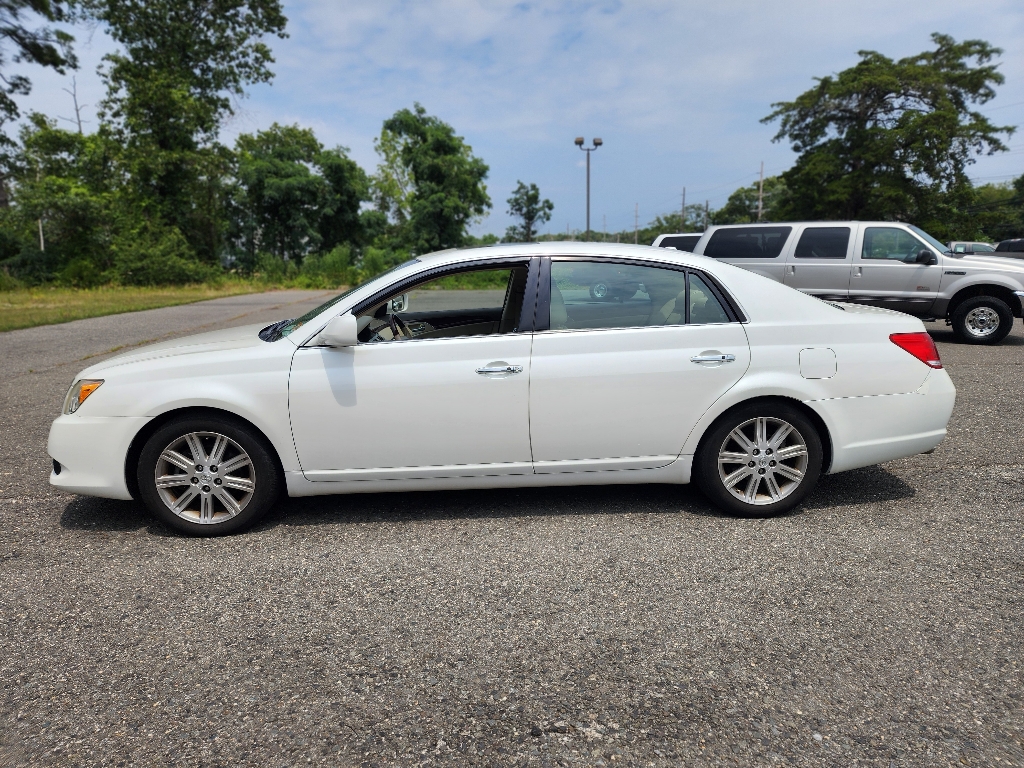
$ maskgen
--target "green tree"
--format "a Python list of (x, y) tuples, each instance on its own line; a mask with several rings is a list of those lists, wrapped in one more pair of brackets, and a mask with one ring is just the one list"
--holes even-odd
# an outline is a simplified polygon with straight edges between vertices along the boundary
[(115, 205), (113, 161), (114, 147), (107, 136), (99, 133), (87, 136), (57, 128), (55, 122), (34, 112), (20, 131), (20, 142), (8, 165), (8, 172), (14, 184), (12, 194), (14, 205), (5, 211), (3, 223), (9, 247), (7, 266), (33, 282), (55, 279), (78, 285), (91, 285), (111, 277), (104, 274), (112, 265), (110, 246)]
[[(12, 96), (29, 94), (31, 87), (30, 80), (24, 75), (6, 75), (9, 61), (34, 63), (62, 73), (69, 67), (73, 68), (78, 65), (70, 49), (73, 38), (67, 33), (45, 25), (37, 28), (29, 28), (25, 23), (25, 15), (39, 16), (46, 22), (59, 22), (67, 19), (67, 4), (58, 0), (0, 0), (0, 39), (14, 48), (14, 56), (8, 60), (8, 52), (0, 48), (0, 125), (18, 117), (19, 110)], [(2, 140), (11, 141), (3, 135)]]
[(967, 210), (973, 221), (973, 235), (994, 242), (1011, 238), (1024, 236), (1024, 174), (1012, 182), (1001, 184), (987, 184), (976, 188), (974, 202)]
[(269, 253), (285, 261), (300, 261), (306, 254), (332, 250), (340, 244), (360, 244), (362, 231), (359, 208), (368, 195), (368, 184), (365, 172), (340, 149), (325, 150), (312, 131), (295, 126), (281, 126), (275, 123), (271, 128), (253, 135), (241, 135), (236, 142), (236, 186), (233, 198), (232, 236), (243, 263), (253, 265), (259, 252)]
[(537, 227), (549, 221), (554, 207), (553, 203), (547, 199), (541, 200), (539, 189), (535, 183), (527, 185), (518, 180), (517, 186), (512, 195), (507, 201), (509, 206), (508, 214), (519, 220), (519, 224), (508, 227), (505, 236), (505, 242), (532, 242), (536, 233)]
[(376, 145), (382, 159), (374, 183), (376, 200), (380, 211), (388, 214), (395, 226), (394, 235), (400, 243), (418, 253), (460, 246), (465, 242), (468, 226), (492, 207), (484, 182), (489, 167), (472, 153), (472, 149), (447, 123), (427, 114), (422, 105), (416, 104), (413, 110), (401, 109), (386, 121)]
[(159, 218), (163, 226), (178, 228), (193, 251), (206, 262), (214, 262), (219, 255), (224, 221), (221, 181), (227, 171), (230, 157), (216, 142), (222, 121), (232, 113), (231, 98), (243, 96), (246, 85), (270, 81), (272, 57), (263, 37), (270, 35), (284, 36), (285, 19), (279, 0), (212, 0), (200, 4), (191, 0), (82, 0), (84, 12), (103, 23), (122, 50), (106, 56), (103, 74), (108, 91), (100, 115), (123, 146), (128, 179), (142, 216)]
[(758, 182), (746, 187), (741, 187), (731, 194), (724, 206), (714, 211), (710, 218), (713, 224), (732, 224), (758, 222), (759, 197), (760, 195), (761, 221), (779, 221), (778, 214), (786, 211), (787, 205), (788, 190), (783, 179), (777, 176), (765, 177), (760, 191)]
[(776, 211), (776, 219), (875, 219), (912, 221), (943, 238), (963, 223), (963, 209), (972, 202), (973, 190), (965, 171), (976, 155), (1006, 150), (1000, 136), (1012, 134), (1013, 128), (997, 126), (971, 106), (989, 101), (1004, 79), (992, 62), (1002, 51), (981, 40), (958, 42), (946, 35), (933, 34), (935, 49), (895, 61), (874, 51), (860, 51), (860, 63), (833, 76), (818, 78), (817, 85), (790, 102), (777, 103), (763, 122), (781, 121), (775, 141), (788, 140), (799, 155), (793, 167), (781, 175), (790, 193), (785, 210)]

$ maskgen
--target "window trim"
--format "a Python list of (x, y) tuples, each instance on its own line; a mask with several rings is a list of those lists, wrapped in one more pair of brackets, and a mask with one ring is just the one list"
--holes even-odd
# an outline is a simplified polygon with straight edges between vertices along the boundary
[[(690, 283), (688, 276), (693, 273), (698, 276), (706, 283), (729, 317), (729, 323), (747, 323), (748, 319), (742, 313), (729, 293), (725, 290), (716, 277), (701, 269), (683, 264), (650, 261), (639, 259), (598, 257), (581, 255), (544, 256), (538, 271), (539, 283), (537, 287), (538, 298), (533, 332), (553, 332), (557, 333), (620, 330), (634, 330), (671, 327), (697, 327), (689, 322), (689, 301)], [(621, 264), (631, 266), (667, 269), (686, 273), (686, 323), (674, 326), (629, 326), (606, 328), (550, 329), (550, 301), (551, 261), (566, 262), (578, 261)], [(706, 323), (699, 326), (706, 327)]]

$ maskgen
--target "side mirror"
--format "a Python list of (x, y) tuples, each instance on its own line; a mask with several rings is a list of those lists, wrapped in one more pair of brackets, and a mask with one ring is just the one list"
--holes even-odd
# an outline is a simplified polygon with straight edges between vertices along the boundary
[(403, 294), (390, 300), (388, 312), (394, 314), (407, 311), (409, 307), (409, 294)]
[(358, 335), (357, 319), (350, 313), (334, 316), (317, 338), (319, 345), (333, 347), (352, 347), (358, 344)]
[(916, 263), (926, 265), (932, 265), (937, 264), (937, 259), (931, 251), (927, 249), (923, 249), (917, 254)]

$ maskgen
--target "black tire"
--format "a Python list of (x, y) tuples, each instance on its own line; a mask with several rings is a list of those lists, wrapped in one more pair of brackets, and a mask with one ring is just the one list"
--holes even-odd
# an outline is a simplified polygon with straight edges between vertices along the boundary
[[(720, 417), (709, 429), (702, 440), (694, 461), (695, 479), (700, 489), (715, 506), (733, 515), (745, 517), (769, 517), (789, 511), (800, 504), (817, 483), (821, 471), (823, 456), (820, 437), (816, 427), (802, 411), (786, 402), (778, 400), (763, 400), (741, 406)], [(765, 442), (751, 451), (743, 448), (731, 435), (739, 428), (748, 438), (756, 437), (757, 419), (765, 419)], [(794, 428), (775, 449), (770, 446), (783, 424)], [(745, 460), (723, 463), (720, 470), (719, 455), (739, 459), (741, 452), (746, 453)], [(772, 459), (776, 449), (781, 451), (788, 457), (778, 460)], [(731, 491), (723, 476), (735, 480)], [(750, 490), (753, 485), (753, 501), (749, 501)], [(772, 502), (777, 490), (779, 499)], [(801, 445), (805, 454), (798, 453)]]
[[(952, 327), (957, 338), (966, 343), (982, 345), (990, 345), (998, 343), (1006, 337), (1012, 329), (1014, 317), (1012, 311), (1006, 303), (997, 297), (985, 295), (968, 298), (957, 306), (951, 317)], [(997, 324), (993, 325), (991, 320), (997, 318)]]
[[(252, 428), (239, 420), (212, 414), (187, 416), (168, 422), (151, 435), (141, 451), (137, 469), (138, 494), (154, 516), (183, 533), (195, 536), (215, 536), (238, 532), (250, 526), (272, 507), (280, 495), (282, 484), (277, 462), (267, 440)], [(218, 446), (222, 446), (220, 460), (224, 466), (199, 464), (195, 456), (196, 452), (214, 458)], [(184, 462), (176, 463), (165, 458), (164, 451), (173, 447)], [(168, 487), (157, 489), (157, 471), (164, 480)], [(175, 512), (170, 505), (175, 501), (184, 503), (180, 512)], [(237, 510), (232, 508), (229, 498), (233, 499)]]

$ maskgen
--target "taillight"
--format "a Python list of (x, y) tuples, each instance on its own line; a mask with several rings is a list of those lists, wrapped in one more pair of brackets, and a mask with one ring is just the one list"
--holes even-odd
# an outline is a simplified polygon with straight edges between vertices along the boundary
[(914, 333), (903, 333), (891, 334), (889, 338), (895, 344), (927, 365), (932, 368), (939, 369), (943, 368), (938, 351), (933, 340), (927, 332), (918, 332)]

